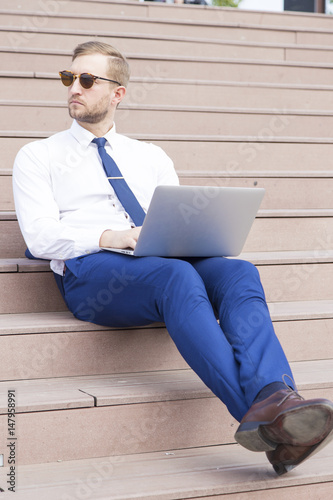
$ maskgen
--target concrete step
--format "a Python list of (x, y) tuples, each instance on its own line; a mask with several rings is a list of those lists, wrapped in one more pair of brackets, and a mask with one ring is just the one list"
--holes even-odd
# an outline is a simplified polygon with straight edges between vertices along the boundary
[[(102, 327), (75, 319), (69, 311), (55, 313), (47, 312), (43, 313), (7, 314), (0, 315), (0, 343), (4, 361), (0, 368), (0, 380), (21, 380), (89, 375), (118, 374), (116, 373), (184, 369), (187, 365), (179, 354), (166, 329), (164, 324), (154, 324), (144, 328), (123, 329)], [(290, 361), (306, 361), (333, 358), (333, 346), (329, 336), (333, 325), (333, 300), (310, 301), (306, 301), (268, 303), (276, 333)]]
[(192, 177), (190, 172), (187, 176), (181, 177), (181, 184), (195, 186), (199, 185), (204, 186), (211, 186), (260, 187), (267, 189), (261, 206), (262, 210), (274, 210), (285, 209), (289, 210), (298, 209), (327, 209), (332, 206), (333, 178), (333, 171), (332, 178), (324, 177), (322, 179), (313, 177), (309, 178), (275, 178), (239, 177), (233, 179), (216, 176), (206, 178), (204, 170), (202, 173), (198, 172)]
[(116, 16), (129, 17), (149, 17), (148, 12), (149, 4), (142, 4), (135, 0), (131, 1), (122, 0), (116, 1), (103, 1), (69, 0), (71, 1), (61, 0), (56, 2), (44, 0), (28, 0), (23, 6), (19, 0), (15, 0), (11, 2), (8, 0), (3, 0), (1, 6), (1, 10), (19, 14), (28, 10), (46, 17), (60, 13), (65, 14), (67, 13), (72, 14), (79, 13), (93, 15), (95, 14), (104, 15), (110, 12)]
[[(135, 17), (179, 21), (183, 20), (220, 23), (237, 24), (278, 27), (283, 29), (287, 28), (320, 29), (324, 31), (332, 30), (332, 24), (330, 16), (297, 12), (272, 12), (222, 8), (209, 6), (164, 4), (149, 2), (139, 3), (135, 1), (118, 0), (112, 1), (80, 0), (62, 1), (54, 3), (41, 0), (30, 0), (25, 5), (26, 9), (38, 11), (46, 17), (55, 14), (75, 13), (101, 15), (110, 14), (122, 17)], [(3, 10), (21, 13), (23, 9), (20, 0), (3, 0), (1, 6)]]
[[(294, 252), (286, 252), (286, 256), (279, 258), (279, 264), (274, 260), (271, 264), (269, 259), (262, 259), (256, 264), (260, 273), (268, 302), (302, 301), (331, 300), (333, 296), (333, 284), (331, 278), (333, 270), (333, 255), (331, 250), (323, 246), (317, 251), (310, 251), (303, 254), (300, 262), (293, 258), (289, 262), (289, 258)], [(2, 260), (0, 276), (0, 286), (5, 292), (0, 303), (0, 314), (33, 312), (64, 311), (66, 307), (54, 280), (52, 273), (47, 271), (47, 263), (42, 262), (39, 268), (38, 261), (30, 261), (24, 262), (15, 269), (15, 259)], [(260, 233), (260, 240), (262, 245), (264, 239)]]
[[(164, 326), (156, 324), (145, 328), (120, 329), (102, 328), (92, 324), (76, 320), (68, 311), (61, 313), (46, 313), (19, 315), (0, 315), (1, 329), (0, 343), (3, 352), (11, 352), (11, 363), (5, 363), (6, 367), (0, 376), (1, 380), (23, 380), (59, 377), (68, 377), (88, 375), (101, 375), (115, 373), (147, 371), (151, 372), (169, 369), (183, 369), (188, 367), (179, 354)], [(21, 325), (15, 333), (15, 325)], [(9, 347), (10, 340), (14, 343)]]
[[(333, 124), (333, 113), (329, 111), (292, 110), (288, 111), (269, 109), (246, 109), (223, 107), (202, 107), (139, 105), (122, 104), (117, 113), (116, 120), (118, 132), (127, 135), (136, 133), (139, 129), (141, 134), (168, 134), (171, 129), (174, 134), (219, 136), (228, 137), (254, 135), (259, 138), (264, 137), (269, 140), (281, 138), (290, 138), (294, 140), (309, 136), (315, 138), (329, 137), (329, 131)], [(1, 114), (6, 118), (7, 130), (32, 131), (31, 123), (35, 123), (39, 131), (59, 131), (70, 127), (72, 120), (69, 116), (65, 102), (0, 101)]]
[[(314, 499), (329, 498), (332, 488), (332, 476), (333, 444), (329, 445), (294, 471), (282, 477), (277, 477), (273, 472), (263, 453), (252, 453), (237, 445), (231, 444), (226, 446), (205, 447), (144, 454), (138, 454), (54, 463), (21, 466), (15, 497), (19, 500), (35, 500), (37, 493), (40, 498), (51, 500), (72, 500), (85, 497), (97, 500), (128, 500), (132, 499), (157, 500), (183, 500), (188, 498), (202, 500), (234, 500), (261, 500), (266, 499), (268, 493), (271, 500), (281, 500), (281, 498), (292, 498), (296, 500), (302, 500), (307, 496)], [(3, 475), (8, 472), (8, 468), (4, 468)]]
[[(185, 175), (180, 176), (180, 181), (182, 185), (202, 186), (251, 187), (262, 187), (266, 189), (266, 193), (261, 206), (262, 209), (273, 210), (284, 209), (288, 210), (297, 209), (327, 209), (332, 206), (331, 195), (333, 191), (333, 171), (330, 177), (325, 176), (322, 178), (318, 177), (306, 178), (275, 178), (239, 177), (232, 179), (218, 176), (207, 177), (205, 172), (195, 172), (195, 176), (190, 172)], [(0, 211), (10, 211), (15, 209), (12, 188), (12, 175), (0, 175), (1, 182), (0, 189)]]
[[(316, 256), (320, 252), (324, 253), (332, 248), (333, 220), (333, 209), (319, 210), (296, 209), (290, 210), (261, 210), (252, 227), (244, 248), (245, 252), (274, 251), (299, 251), (306, 250)], [(6, 259), (23, 257), (26, 248), (14, 212), (0, 212), (0, 258)]]
[[(298, 61), (331, 63), (330, 47), (318, 45), (301, 45), (297, 43), (288, 44), (279, 42), (275, 43), (264, 41), (248, 41), (241, 37), (240, 40), (232, 40), (217, 38), (205, 38), (163, 35), (158, 33), (154, 34), (126, 32), (113, 33), (111, 37), (109, 31), (99, 31), (99, 36), (106, 42), (116, 46), (123, 54), (139, 54), (152, 53), (152, 46), (155, 53), (169, 55), (176, 54), (180, 56), (203, 57), (207, 54), (211, 57), (221, 57), (226, 53), (230, 59), (266, 60), (271, 61)], [(62, 51), (81, 43), (91, 40), (96, 34), (95, 30), (90, 30), (86, 28), (82, 31), (78, 30), (41, 27), (32, 34), (28, 26), (10, 27), (4, 25), (0, 27), (0, 46), (22, 47), (27, 46), (36, 49), (41, 48), (57, 49)]]
[(66, 306), (59, 292), (51, 273), (47, 272), (37, 272), (33, 273), (26, 273), (22, 274), (18, 273), (1, 273), (0, 278), (1, 288), (5, 291), (1, 301), (0, 309), (0, 313), (51, 311), (61, 311), (66, 310)]
[[(79, 12), (69, 13), (55, 12), (47, 16), (41, 11), (23, 10), (19, 11), (1, 10), (2, 26), (13, 27), (22, 26), (36, 32), (42, 29), (75, 30), (82, 31), (88, 29), (97, 33), (136, 33), (140, 34), (147, 33), (162, 35), (204, 38), (218, 38), (224, 40), (246, 40), (252, 42), (266, 42), (268, 38), (271, 43), (303, 43), (298, 39), (298, 35), (304, 35), (305, 40), (307, 34), (313, 35), (313, 31), (295, 28), (271, 27), (246, 24), (225, 23), (217, 17), (213, 22), (202, 19), (197, 21), (184, 19), (179, 19), (136, 17), (114, 15), (111, 8), (108, 13), (100, 14), (91, 13), (85, 14)], [(315, 30), (317, 37), (312, 44), (333, 45), (330, 30), (323, 33), (320, 30)], [(331, 40), (331, 43), (322, 43), (321, 35), (325, 35), (327, 41)], [(15, 45), (16, 38), (11, 44)], [(218, 15), (220, 11), (215, 11)]]
[[(172, 370), (163, 372), (110, 375), (90, 377), (77, 377), (50, 379), (38, 381), (6, 382), (1, 383), (1, 408), (0, 421), (7, 424), (8, 390), (15, 390), (16, 400), (16, 437), (19, 444), (20, 465), (119, 455), (131, 453), (144, 453), (222, 444), (234, 443), (233, 435), (237, 425), (224, 406), (206, 387), (191, 370)], [(333, 360), (325, 360), (293, 363), (292, 368), (297, 386), (304, 397), (320, 397), (333, 398)], [(0, 437), (1, 449), (6, 450), (7, 436), (4, 432)]]
[[(167, 79), (148, 79), (144, 80), (134, 76), (128, 88), (128, 93), (124, 103), (150, 104), (192, 106), (198, 105), (205, 106), (226, 106), (244, 109), (280, 109), (285, 111), (293, 109), (304, 110), (327, 110), (333, 98), (329, 86), (319, 86), (311, 85), (305, 86), (288, 84), (248, 83), (224, 80), (218, 81), (207, 80)], [(63, 92), (61, 97), (58, 89), (59, 100), (63, 99)], [(57, 95), (55, 89), (53, 95)], [(36, 87), (38, 81), (36, 77)], [(17, 94), (12, 97), (17, 98)]]
[(23, 257), (26, 247), (26, 245), (24, 241), (16, 219), (11, 211), (7, 217), (7, 213), (0, 213), (0, 258), (16, 258)]
[[(291, 142), (276, 140), (276, 142), (265, 142), (260, 138), (253, 138), (252, 142), (247, 142), (245, 137), (233, 142), (218, 140), (205, 141), (203, 137), (188, 142), (181, 140), (155, 140), (154, 142), (165, 150), (174, 161), (180, 176), (185, 176), (204, 169), (207, 176), (212, 176), (218, 172), (220, 176), (224, 175), (231, 178), (250, 176), (267, 177), (299, 177), (330, 176), (332, 171), (329, 152), (332, 144), (321, 142)], [(14, 155), (13, 153), (7, 164), (12, 164)]]
[[(333, 103), (332, 88), (324, 85), (318, 86), (285, 85), (258, 83), (249, 84), (241, 82), (180, 79), (168, 79), (149, 77), (144, 78), (132, 77), (123, 104), (139, 105), (188, 106), (227, 107), (245, 109), (266, 109), (327, 111)], [(25, 88), (24, 98), (28, 101), (48, 101), (51, 95), (53, 101), (66, 101), (67, 94), (57, 75), (53, 74), (35, 75), (31, 72), (17, 72), (9, 73), (5, 71), (0, 74), (2, 85), (2, 100), (16, 100), (21, 94), (23, 84)]]
[[(99, 405), (93, 393), (99, 390), (95, 382), (91, 381), (92, 387), (88, 382), (79, 381), (73, 388), (74, 394), (62, 384), (63, 380), (59, 378), (61, 396), (58, 391), (51, 391), (50, 387), (46, 388), (46, 397), (35, 395), (45, 407), (46, 401), (54, 400), (50, 410), (17, 413), (17, 438), (20, 445), (20, 464), (49, 462), (60, 460), (71, 460), (121, 454), (147, 452), (198, 446), (209, 444), (213, 445), (233, 441), (234, 421), (228, 414), (221, 402), (206, 392), (203, 397), (199, 394), (206, 390), (201, 383), (199, 391), (192, 392), (189, 399), (180, 399), (174, 390), (167, 377), (164, 383), (160, 383), (158, 389), (153, 383), (151, 389), (157, 393), (151, 402), (151, 396), (141, 396), (138, 402), (131, 404)], [(18, 401), (19, 394), (26, 391), (25, 383), (22, 390), (14, 383)], [(139, 392), (148, 391), (148, 386), (130, 388), (131, 393), (139, 388)], [(128, 389), (119, 382), (123, 396), (129, 395)], [(110, 384), (108, 377), (104, 377), (102, 388)], [(75, 401), (75, 394), (88, 390), (90, 394), (86, 392)], [(185, 395), (188, 384), (185, 380), (181, 392)], [(1, 425), (7, 418), (7, 414), (0, 415)], [(73, 408), (66, 410), (72, 398)], [(5, 449), (3, 438), (1, 435), (1, 449)], [(127, 374), (120, 379), (126, 382)], [(225, 422), (224, 428), (220, 425), (221, 421)], [(7, 381), (4, 397), (8, 390)], [(60, 409), (52, 408), (58, 405)], [(208, 423), (207, 416), (211, 416)]]
[[(228, 22), (225, 16), (225, 9), (215, 9), (209, 8), (202, 10), (196, 9), (197, 19), (191, 18), (191, 14), (196, 11), (181, 9), (177, 5), (176, 10), (167, 7), (160, 11), (161, 16), (153, 17), (157, 10), (148, 13), (138, 11), (136, 15), (127, 15), (124, 8), (120, 14), (111, 4), (109, 9), (105, 8), (102, 14), (98, 10), (88, 13), (75, 9), (67, 13), (59, 5), (58, 9), (45, 9), (31, 10), (28, 5), (26, 10), (20, 9), (5, 9), (1, 11), (4, 25), (9, 26), (23, 25), (34, 31), (45, 28), (50, 29), (54, 28), (83, 30), (87, 28), (87, 20), (89, 20), (89, 29), (98, 32), (104, 32), (110, 29), (114, 32), (131, 32), (144, 33), (148, 32), (172, 36), (193, 36), (197, 37), (206, 36), (223, 39), (257, 41), (265, 41), (269, 38), (271, 42), (280, 43), (309, 43), (321, 45), (332, 45), (332, 23), (325, 19), (326, 26), (314, 27), (289, 26), (283, 22), (286, 18), (295, 21), (295, 17), (281, 16), (277, 25), (256, 24), (239, 19), (235, 22)], [(297, 21), (302, 16), (297, 16)], [(175, 14), (169, 17), (171, 13)]]
[[(333, 81), (332, 72), (332, 64), (328, 63), (287, 62), (234, 60), (223, 57), (208, 57), (200, 58), (180, 56), (160, 56), (154, 53), (152, 48), (150, 54), (141, 55), (133, 54), (127, 54), (133, 76), (144, 78), (154, 76), (168, 78), (183, 78), (185, 73), (188, 79), (196, 79), (200, 75), (205, 75), (206, 79), (215, 80), (221, 80), (222, 75), (228, 75), (228, 81), (276, 83), (274, 84), (332, 85)], [(0, 71), (14, 72), (18, 69), (24, 72), (31, 71), (57, 74), (55, 72), (70, 66), (73, 47), (66, 51), (40, 48), (36, 49), (25, 46), (18, 49), (10, 47), (0, 47), (1, 58), (0, 63)]]
[[(167, 55), (175, 54), (202, 57), (209, 53), (211, 57), (220, 57), (227, 52), (230, 58), (269, 60), (276, 60), (281, 61), (290, 59), (297, 60), (298, 50), (294, 50), (294, 46), (290, 46), (290, 58), (288, 49), (287, 55), (283, 46), (275, 47), (271, 45), (251, 43), (229, 42), (225, 40), (218, 39), (182, 37), (155, 34), (151, 35), (143, 33), (120, 33), (110, 36), (110, 31), (99, 32), (99, 37), (103, 37), (103, 41), (115, 46), (123, 53), (135, 53), (140, 54), (151, 53), (152, 49), (157, 53)], [(64, 30), (41, 28), (32, 37), (29, 29), (20, 27), (9, 30), (7, 26), (0, 26), (0, 46), (4, 47), (9, 44), (19, 48), (29, 42), (29, 47), (37, 48), (41, 47), (62, 50), (67, 50), (79, 43), (83, 43), (92, 39), (95, 35), (95, 31), (90, 31), (86, 29), (82, 31), (68, 29)], [(304, 48), (308, 53), (308, 57), (302, 53), (302, 49), (299, 49), (301, 60), (330, 62), (327, 49), (318, 49), (318, 58), (314, 58), (317, 50)]]
[[(204, 170), (207, 177), (219, 176), (227, 178), (248, 177), (284, 177), (288, 178), (303, 177), (332, 177), (332, 172), (330, 156), (333, 140), (329, 138), (318, 140), (303, 137), (298, 143), (286, 138), (280, 138), (273, 142), (264, 141), (264, 138), (254, 137), (234, 137), (228, 141), (225, 137), (196, 136), (192, 137), (176, 136), (141, 136), (143, 140), (153, 142), (165, 150), (173, 160), (180, 176), (184, 178)], [(10, 175), (15, 157), (20, 148), (35, 139), (41, 138), (47, 134), (37, 133), (35, 137), (10, 137), (8, 132), (0, 131), (0, 147), (3, 152), (2, 160), (0, 164), (0, 174)]]

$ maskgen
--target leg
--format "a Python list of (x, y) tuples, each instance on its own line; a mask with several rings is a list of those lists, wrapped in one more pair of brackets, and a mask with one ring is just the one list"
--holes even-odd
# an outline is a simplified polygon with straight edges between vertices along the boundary
[[(277, 373), (270, 379), (280, 378), (281, 374), (288, 373), (289, 367), (271, 327), (264, 295), (256, 273), (250, 264), (225, 264), (226, 259), (198, 259), (191, 261), (192, 265), (180, 260), (154, 258), (133, 259), (129, 257), (109, 254), (105, 252), (72, 260), (67, 262), (68, 271), (63, 282), (66, 300), (70, 309), (80, 319), (112, 326), (141, 325), (156, 321), (164, 321), (181, 354), (202, 379), (227, 406), (229, 410), (238, 420), (242, 420), (235, 437), (244, 446), (255, 451), (267, 451), (267, 455), (276, 470), (285, 472), (299, 464), (331, 439), (333, 427), (333, 404), (326, 400), (313, 400), (305, 401), (291, 389), (277, 391), (261, 402), (253, 404), (243, 417), (256, 390), (269, 382), (266, 371), (268, 367)], [(217, 325), (212, 304), (219, 314), (222, 328)], [(253, 384), (244, 367), (250, 370), (256, 379)], [(279, 359), (277, 370), (274, 349), (278, 351)], [(263, 345), (265, 338), (268, 343), (268, 356)]]
[(78, 258), (66, 262), (67, 269), (64, 280), (65, 299), (69, 308), (79, 319), (109, 326), (137, 326), (164, 320), (168, 331), (185, 360), (206, 384), (227, 406), (230, 412), (236, 419), (240, 420), (248, 408), (239, 379), (239, 364), (235, 359), (233, 349), (219, 327), (202, 279), (189, 263), (178, 259), (165, 259), (156, 257), (134, 258), (125, 255), (103, 252)]
[(208, 295), (218, 315), (221, 327), (233, 349), (240, 368), (240, 379), (249, 407), (261, 389), (271, 383), (276, 382), (282, 382), (282, 376), (286, 374), (292, 377), (288, 361), (275, 334), (257, 269), (250, 263), (242, 260), (218, 258), (211, 258), (207, 259), (196, 259), (191, 262), (204, 281)]
[(264, 397), (256, 398), (250, 409), (243, 418), (235, 436), (238, 442), (253, 451), (267, 451), (269, 460), (280, 470), (285, 471), (300, 463), (307, 457), (314, 453), (317, 448), (326, 444), (332, 438), (333, 420), (333, 405), (329, 400), (321, 399), (304, 401), (297, 393), (287, 386), (282, 388), (276, 383), (292, 375), (287, 360), (274, 332), (258, 273), (252, 265), (242, 260), (218, 259), (198, 259), (191, 262), (203, 279), (210, 299), (219, 316), (221, 327), (233, 348), (240, 367), (240, 382), (250, 406), (257, 392), (264, 393)]

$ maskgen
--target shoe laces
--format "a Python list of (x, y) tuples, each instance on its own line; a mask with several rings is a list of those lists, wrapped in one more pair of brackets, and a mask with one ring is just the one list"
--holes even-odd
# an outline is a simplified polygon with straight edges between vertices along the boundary
[(289, 392), (286, 395), (277, 405), (277, 406), (281, 406), (289, 397), (294, 396), (298, 397), (299, 399), (304, 400), (304, 398), (294, 389), (286, 382), (286, 379), (288, 379), (292, 382), (292, 386), (295, 387), (295, 385), (296, 385), (294, 381), (288, 374), (284, 374), (282, 377), (283, 382)]

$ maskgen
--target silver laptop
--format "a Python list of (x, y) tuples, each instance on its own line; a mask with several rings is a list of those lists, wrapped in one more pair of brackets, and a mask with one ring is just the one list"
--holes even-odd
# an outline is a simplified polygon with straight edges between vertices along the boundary
[(236, 256), (241, 252), (256, 215), (265, 192), (264, 188), (251, 188), (196, 186), (158, 186), (155, 191), (140, 233), (135, 250), (127, 249), (103, 248), (107, 250), (137, 256), (190, 257)]

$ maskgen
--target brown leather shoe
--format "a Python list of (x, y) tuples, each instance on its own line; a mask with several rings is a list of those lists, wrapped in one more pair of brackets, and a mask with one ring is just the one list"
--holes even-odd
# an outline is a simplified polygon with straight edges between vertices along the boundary
[(321, 442), (333, 429), (333, 403), (325, 399), (304, 400), (298, 393), (289, 388), (280, 390), (260, 402), (253, 404), (242, 420), (235, 434), (236, 441), (246, 448), (252, 451), (271, 451), (276, 449), (279, 444), (285, 444), (304, 447), (311, 447)]
[(273, 466), (276, 473), (280, 476), (290, 471), (307, 459), (318, 452), (333, 439), (333, 430), (320, 442), (312, 446), (297, 446), (281, 444), (275, 450), (266, 452), (266, 455), (269, 461)]

